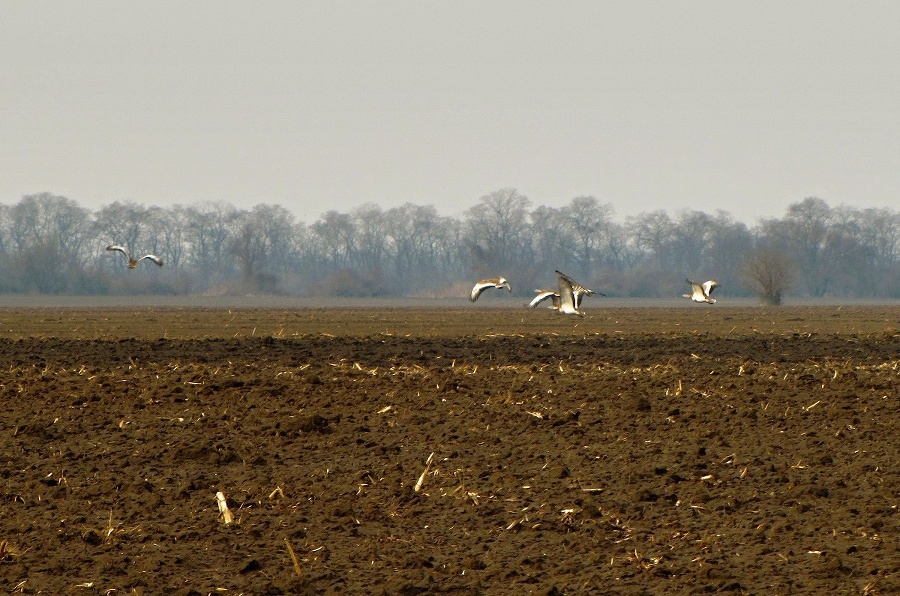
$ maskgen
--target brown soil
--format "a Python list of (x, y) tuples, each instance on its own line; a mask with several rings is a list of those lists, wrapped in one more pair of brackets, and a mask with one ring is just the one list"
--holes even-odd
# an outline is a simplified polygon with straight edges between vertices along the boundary
[[(199, 309), (0, 309), (0, 590), (30, 594), (404, 594), (611, 593), (887, 594), (900, 592), (897, 500), (900, 493), (897, 386), (900, 379), (900, 310), (893, 308), (755, 308), (601, 309), (582, 319), (541, 311), (474, 307), (462, 309), (207, 310)], [(224, 492), (235, 519), (226, 526), (217, 506), (216, 491)]]

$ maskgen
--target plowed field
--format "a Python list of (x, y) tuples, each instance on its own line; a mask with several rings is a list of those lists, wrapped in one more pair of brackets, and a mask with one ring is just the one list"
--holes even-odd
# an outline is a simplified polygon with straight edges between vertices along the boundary
[[(375, 309), (0, 308), (0, 591), (33, 594), (601, 594), (888, 594), (900, 592), (897, 507), (900, 496), (900, 309), (891, 307), (676, 308), (604, 308), (595, 301), (585, 318), (514, 308)], [(215, 493), (224, 494), (234, 521), (226, 524)]]

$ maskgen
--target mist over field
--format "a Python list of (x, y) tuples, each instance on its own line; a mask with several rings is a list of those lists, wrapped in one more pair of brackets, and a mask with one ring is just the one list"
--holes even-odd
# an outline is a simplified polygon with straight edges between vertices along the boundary
[[(158, 297), (202, 296), (206, 299), (247, 296), (313, 299), (315, 304), (334, 304), (330, 299), (457, 299), (466, 296), (474, 280), (502, 275), (512, 282), (512, 300), (521, 301), (541, 287), (555, 287), (555, 269), (563, 271), (614, 300), (671, 300), (688, 290), (685, 279), (716, 279), (721, 285), (716, 296), (767, 303), (856, 299), (882, 301), (900, 297), (900, 213), (892, 209), (833, 206), (814, 196), (790, 205), (783, 217), (762, 220), (751, 226), (722, 211), (653, 211), (618, 219), (613, 205), (589, 196), (576, 197), (560, 208), (537, 205), (516, 189), (500, 189), (484, 196), (460, 217), (442, 216), (434, 206), (410, 204), (388, 209), (370, 203), (349, 212), (330, 210), (308, 224), (281, 205), (262, 203), (245, 210), (223, 202), (170, 207), (148, 206), (132, 202), (115, 202), (92, 212), (68, 198), (47, 193), (26, 196), (13, 205), (0, 205), (0, 293), (10, 295)], [(130, 270), (123, 252), (107, 250), (108, 245), (120, 245), (136, 259), (148, 254), (161, 259), (162, 267), (145, 259)]]

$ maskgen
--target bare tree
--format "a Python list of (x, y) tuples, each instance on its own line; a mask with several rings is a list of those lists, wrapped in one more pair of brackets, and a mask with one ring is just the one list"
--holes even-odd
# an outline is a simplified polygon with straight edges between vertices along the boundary
[(599, 203), (596, 198), (589, 196), (580, 196), (574, 198), (562, 211), (567, 221), (571, 237), (571, 251), (576, 257), (578, 264), (583, 279), (590, 279), (593, 273), (593, 261), (597, 258), (599, 249), (605, 242), (608, 235), (613, 210), (612, 205)]
[(373, 274), (380, 273), (383, 267), (387, 245), (387, 223), (385, 214), (377, 204), (367, 203), (355, 209), (352, 215), (356, 231), (356, 237), (357, 253), (356, 258), (358, 266), (363, 270)]
[(775, 229), (769, 231), (770, 236), (777, 230), (790, 248), (799, 271), (800, 278), (806, 291), (813, 296), (823, 296), (827, 291), (831, 278), (832, 264), (823, 259), (823, 253), (831, 224), (833, 215), (831, 208), (821, 198), (809, 197), (802, 201), (789, 206), (785, 218), (779, 221)]
[(777, 248), (770, 246), (761, 246), (752, 252), (745, 260), (742, 269), (742, 279), (745, 285), (758, 296), (764, 304), (773, 305), (780, 305), (785, 292), (790, 289), (794, 279), (793, 266), (786, 254)]
[(327, 268), (332, 272), (342, 269), (352, 267), (356, 249), (355, 245), (356, 239), (356, 227), (350, 214), (341, 213), (335, 210), (330, 210), (320, 217), (322, 218), (310, 226), (311, 232), (317, 236), (317, 240), (321, 245)]
[(224, 202), (205, 202), (187, 207), (185, 214), (185, 227), (183, 239), (186, 245), (181, 265), (192, 270), (196, 282), (200, 281), (208, 287), (222, 282), (234, 276), (237, 268), (234, 257), (230, 254), (238, 213), (236, 207)]
[(280, 205), (258, 204), (250, 212), (242, 211), (237, 214), (235, 230), (231, 242), (230, 253), (238, 263), (246, 290), (271, 292), (276, 290), (277, 282), (274, 272), (282, 272), (289, 268), (291, 256), (294, 252), (293, 238), (294, 216)]
[(710, 275), (715, 277), (722, 284), (734, 288), (740, 287), (739, 271), (742, 263), (753, 249), (753, 235), (744, 223), (734, 221), (729, 213), (720, 210), (710, 221), (710, 226), (706, 241), (705, 262)]
[(78, 279), (84, 275), (84, 266), (92, 256), (89, 246), (90, 224), (88, 211), (69, 199), (47, 193), (26, 196), (9, 211), (10, 236), (15, 252), (17, 274), (24, 283), (24, 288), (43, 293), (57, 293), (76, 288), (79, 284)]
[(142, 205), (131, 201), (121, 202), (117, 201), (111, 204), (104, 206), (94, 214), (94, 221), (98, 242), (98, 248), (102, 249), (104, 244), (118, 244), (127, 246), (133, 253), (144, 251), (148, 248), (143, 245), (146, 227), (145, 218), (148, 209)]
[(5, 256), (9, 255), (12, 247), (10, 241), (11, 235), (12, 207), (4, 204), (0, 204), (0, 255)]
[(463, 246), (463, 228), (462, 223), (459, 219), (451, 217), (436, 217), (434, 224), (430, 228), (432, 241), (429, 254), (433, 256), (438, 269), (444, 276), (438, 280), (441, 284), (449, 279), (457, 279), (466, 272), (466, 263)]
[(515, 189), (508, 188), (496, 191), (481, 198), (480, 203), (466, 211), (466, 242), (473, 247), (478, 247), (483, 258), (476, 258), (475, 273), (486, 276), (492, 271), (513, 267), (519, 264), (523, 243), (528, 242), (529, 229), (527, 219), (530, 200)]
[(612, 222), (609, 227), (605, 242), (605, 246), (602, 252), (605, 265), (610, 269), (621, 272), (634, 265), (636, 258), (635, 252), (632, 248), (626, 228), (620, 224)]
[(181, 266), (186, 243), (185, 238), (187, 227), (187, 221), (185, 211), (181, 206), (166, 207), (152, 206), (147, 209), (144, 217), (145, 235), (146, 239), (142, 245), (142, 249), (157, 255), (163, 258), (168, 269), (177, 268)]
[(706, 261), (708, 253), (707, 245), (712, 226), (712, 218), (706, 213), (694, 210), (689, 210), (681, 213), (673, 226), (671, 243), (672, 251), (672, 264), (675, 270), (680, 272), (699, 271), (708, 268)]
[(864, 244), (873, 248), (877, 266), (887, 266), (896, 262), (900, 256), (900, 213), (887, 208), (869, 208), (861, 211), (858, 218), (861, 234)]
[(652, 262), (655, 269), (660, 271), (672, 268), (671, 251), (674, 234), (674, 225), (669, 215), (664, 210), (657, 210), (649, 213), (643, 213), (627, 219), (628, 227), (636, 248), (641, 251), (650, 251), (652, 255)]
[[(417, 206), (412, 212), (412, 228), (415, 241), (413, 245), (414, 251), (413, 267), (420, 272), (418, 279), (411, 287), (421, 288), (426, 279), (433, 284), (441, 284), (447, 276), (460, 271), (459, 250), (461, 246), (461, 223), (456, 218), (440, 217), (435, 206), (427, 206)], [(431, 272), (430, 275), (421, 275), (422, 272)], [(438, 272), (444, 276), (437, 276)]]
[[(571, 270), (574, 259), (567, 229), (568, 223), (566, 216), (562, 209), (542, 205), (533, 210), (530, 214), (530, 227), (532, 231), (530, 244), (531, 260), (536, 270), (551, 273), (556, 269)], [(542, 283), (538, 278), (534, 283)]]
[(386, 212), (386, 248), (388, 255), (388, 259), (392, 264), (392, 270), (397, 279), (405, 281), (408, 274), (412, 269), (415, 261), (416, 246), (418, 241), (417, 235), (419, 231), (415, 223), (417, 218), (415, 214), (419, 207), (411, 203), (407, 203), (399, 207), (392, 208)]

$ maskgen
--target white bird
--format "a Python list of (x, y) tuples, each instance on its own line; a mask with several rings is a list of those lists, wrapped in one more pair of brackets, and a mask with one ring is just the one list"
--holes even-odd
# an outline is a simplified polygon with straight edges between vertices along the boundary
[(558, 311), (565, 314), (573, 314), (584, 315), (584, 311), (580, 310), (580, 305), (584, 296), (590, 296), (597, 293), (604, 297), (605, 294), (596, 292), (577, 283), (571, 278), (557, 270), (560, 300)]
[(162, 268), (164, 261), (159, 257), (152, 254), (147, 254), (137, 259), (133, 258), (129, 251), (124, 246), (118, 245), (110, 245), (106, 247), (106, 251), (117, 251), (123, 253), (127, 259), (127, 265), (129, 269), (133, 269), (137, 267), (138, 263), (146, 258)]
[(502, 277), (497, 278), (493, 278), (482, 280), (476, 283), (473, 288), (470, 295), (470, 301), (475, 302), (482, 292), (489, 288), (495, 288), (499, 289), (504, 287), (511, 292), (511, 288), (507, 280)]
[(541, 303), (548, 299), (552, 299), (552, 305), (547, 308), (558, 309), (560, 304), (560, 295), (557, 290), (545, 289), (536, 289), (535, 291), (537, 294), (532, 301), (525, 306), (532, 308), (536, 308)]
[(682, 296), (690, 299), (695, 302), (702, 303), (704, 302), (712, 304), (716, 302), (716, 300), (710, 297), (714, 289), (720, 285), (714, 280), (709, 280), (701, 284), (686, 278), (686, 282), (692, 287), (692, 294), (684, 294)]

